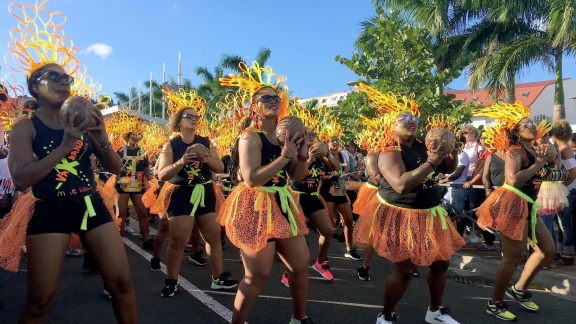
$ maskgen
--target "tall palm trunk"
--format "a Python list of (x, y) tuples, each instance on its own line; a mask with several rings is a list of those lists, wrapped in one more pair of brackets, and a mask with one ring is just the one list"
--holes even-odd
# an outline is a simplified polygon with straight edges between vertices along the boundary
[(555, 121), (566, 118), (565, 107), (565, 101), (563, 84), (562, 69), (562, 62), (563, 50), (561, 47), (557, 47), (554, 51), (555, 63), (555, 92), (554, 99), (553, 116), (553, 120)]
[(515, 74), (512, 70), (507, 73), (506, 88), (506, 102), (512, 104), (516, 102), (516, 98), (515, 79)]

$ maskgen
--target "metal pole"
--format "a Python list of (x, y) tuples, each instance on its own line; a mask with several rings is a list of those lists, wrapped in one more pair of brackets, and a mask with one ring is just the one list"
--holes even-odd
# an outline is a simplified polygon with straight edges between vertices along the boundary
[(153, 116), (152, 112), (153, 98), (153, 91), (152, 76), (152, 72), (150, 73), (149, 94), (149, 114), (152, 118)]
[[(163, 69), (162, 84), (164, 85), (165, 81), (166, 83), (165, 77), (166, 79), (166, 65), (164, 61)], [(162, 100), (162, 119), (165, 119), (165, 102), (166, 101)]]
[(139, 78), (138, 94), (138, 113), (142, 112), (141, 111), (141, 104), (142, 106), (141, 97), (141, 82)]
[(182, 80), (181, 65), (181, 54), (179, 50), (178, 61), (178, 85), (180, 86), (182, 84)]

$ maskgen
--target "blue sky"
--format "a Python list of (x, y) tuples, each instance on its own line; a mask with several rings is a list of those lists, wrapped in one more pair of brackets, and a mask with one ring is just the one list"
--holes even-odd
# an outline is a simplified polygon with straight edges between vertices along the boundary
[[(81, 52), (78, 57), (86, 65), (89, 76), (102, 84), (102, 94), (109, 94), (118, 91), (127, 93), (130, 86), (137, 87), (139, 79), (143, 82), (149, 79), (151, 71), (155, 80), (160, 81), (162, 77), (162, 68), (165, 61), (167, 78), (177, 78), (178, 51), (181, 52), (183, 77), (191, 78), (193, 85), (201, 84), (201, 79), (192, 72), (196, 66), (204, 66), (212, 71), (224, 54), (240, 55), (250, 62), (261, 47), (271, 48), (272, 54), (269, 63), (277, 73), (287, 75), (287, 83), (294, 96), (304, 98), (348, 89), (346, 83), (359, 78), (344, 66), (335, 61), (335, 55), (350, 57), (353, 50), (353, 44), (360, 30), (359, 22), (376, 15), (370, 0), (302, 0), (278, 1), (246, 0), (242, 1), (204, 0), (159, 1), (129, 0), (51, 0), (45, 5), (49, 10), (62, 12), (68, 17), (63, 29)], [(8, 13), (6, 5), (0, 8), (0, 46), (10, 41), (9, 30), (17, 21)], [(553, 79), (553, 74), (536, 65), (523, 73), (519, 81), (523, 82)], [(564, 60), (564, 77), (576, 78), (574, 58)], [(464, 75), (448, 86), (460, 90), (466, 87)], [(2, 75), (10, 71), (2, 61)], [(18, 80), (24, 80), (21, 72)]]

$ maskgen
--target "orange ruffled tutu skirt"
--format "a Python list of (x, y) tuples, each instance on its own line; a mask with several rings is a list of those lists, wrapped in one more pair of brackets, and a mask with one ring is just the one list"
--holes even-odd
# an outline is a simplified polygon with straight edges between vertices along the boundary
[[(252, 188), (241, 182), (229, 195), (220, 210), (217, 220), (220, 224), (226, 227), (226, 233), (232, 244), (241, 249), (255, 252), (264, 248), (270, 239), (285, 239), (293, 236), (309, 234), (305, 218), (300, 206), (297, 202), (297, 194), (287, 187), (264, 187)], [(279, 194), (281, 205), (276, 201), (277, 191), (283, 191)]]
[(487, 228), (497, 231), (509, 238), (519, 241), (523, 240), (524, 232), (527, 221), (530, 211), (527, 201), (512, 191), (503, 187), (499, 187), (489, 195), (476, 212), (478, 219), (478, 225), (484, 230)]
[(369, 202), (361, 215), (354, 231), (354, 239), (356, 244), (371, 244), (379, 255), (395, 263), (410, 260), (414, 265), (427, 266), (438, 260), (449, 260), (454, 253), (466, 244), (462, 237), (458, 234), (445, 210), (439, 206), (429, 209), (411, 209), (393, 206), (384, 201), (378, 194)]
[[(142, 197), (144, 205), (148, 208), (150, 208), (150, 212), (159, 215), (160, 218), (166, 218), (166, 213), (170, 204), (172, 193), (179, 186), (165, 181), (157, 197), (154, 193), (158, 187), (157, 183), (153, 185)], [(222, 205), (226, 199), (224, 196), (222, 189), (221, 184), (217, 182), (212, 182), (216, 200), (215, 209), (218, 214)]]
[(538, 215), (554, 215), (564, 209), (568, 204), (568, 190), (566, 186), (561, 182), (557, 181), (542, 181), (540, 189), (538, 194), (537, 201), (540, 206), (538, 210)]
[[(21, 257), (21, 247), (25, 245), (26, 237), (26, 232), (28, 224), (34, 212), (34, 208), (36, 200), (33, 196), (31, 190), (18, 198), (11, 210), (0, 222), (0, 267), (11, 272), (17, 272)], [(113, 204), (114, 198), (109, 196), (102, 184), (98, 181), (97, 186), (98, 193), (102, 196), (103, 201), (117, 225), (118, 221), (115, 217), (114, 206)], [(72, 248), (80, 246), (79, 239), (77, 235), (72, 235), (68, 246)]]
[(366, 206), (375, 196), (379, 188), (367, 182), (359, 188), (358, 192), (357, 197), (353, 205), (353, 213), (358, 215), (362, 215)]

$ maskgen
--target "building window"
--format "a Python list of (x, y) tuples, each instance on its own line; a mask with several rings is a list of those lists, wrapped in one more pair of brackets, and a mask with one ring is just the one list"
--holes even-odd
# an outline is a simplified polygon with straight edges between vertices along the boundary
[(331, 101), (336, 101), (337, 97), (338, 96), (333, 96), (331, 99)]
[(465, 103), (466, 99), (467, 98), (464, 98), (460, 100), (462, 104)]
[(343, 95), (339, 97), (340, 100), (344, 99), (344, 96)]
[(535, 123), (539, 123), (543, 120), (545, 120), (549, 122), (552, 122), (552, 118), (548, 116), (542, 114), (535, 116), (533, 119)]
[(472, 97), (471, 102), (476, 102), (478, 99), (478, 97)]
[(530, 93), (529, 91), (524, 91), (526, 92), (522, 92), (522, 97), (528, 97)]
[(327, 102), (325, 101), (328, 99), (323, 99), (321, 103), (323, 104)]

